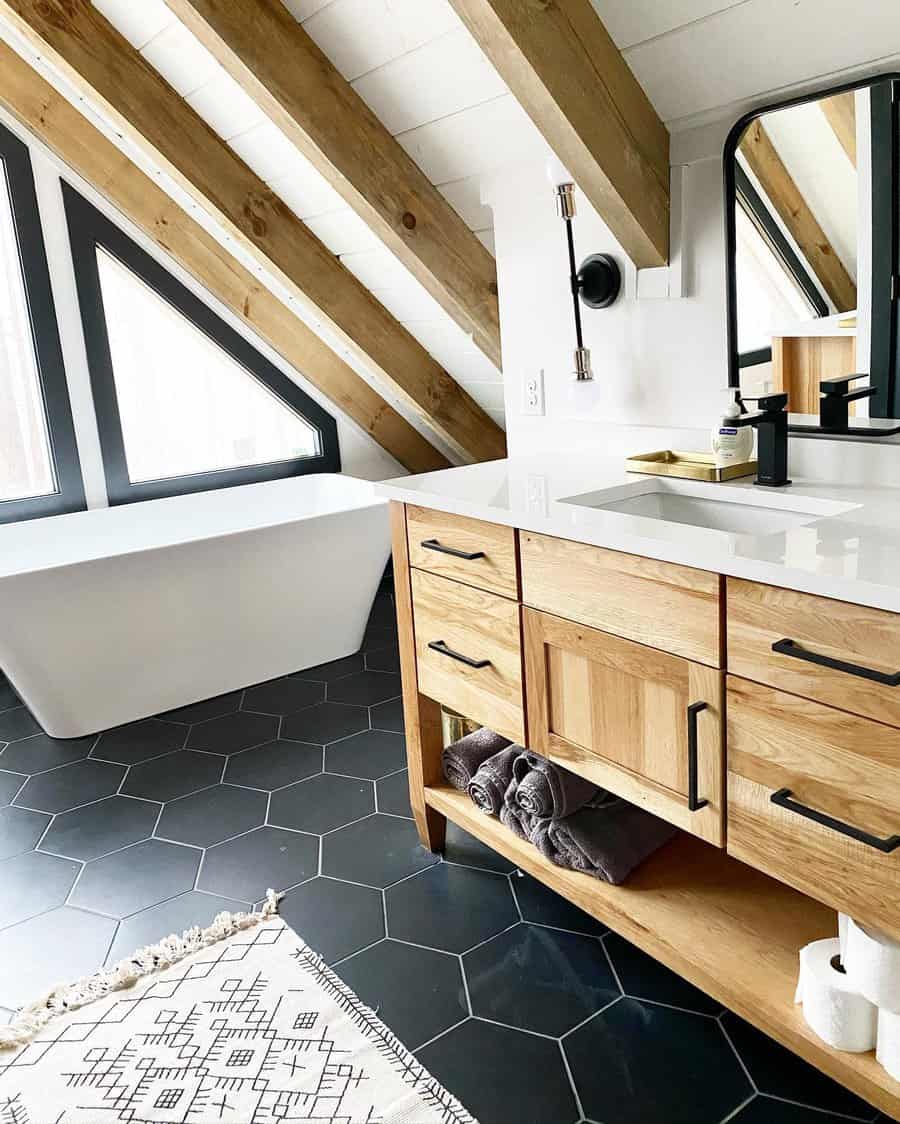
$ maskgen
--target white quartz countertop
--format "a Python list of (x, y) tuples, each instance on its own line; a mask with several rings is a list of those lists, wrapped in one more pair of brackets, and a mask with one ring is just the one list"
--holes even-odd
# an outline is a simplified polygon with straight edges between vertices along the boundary
[[(677, 523), (563, 501), (608, 489), (617, 490), (602, 497), (602, 502), (625, 497), (670, 478), (625, 473), (623, 458), (559, 453), (519, 457), (391, 480), (376, 486), (379, 493), (389, 499), (608, 548), (900, 613), (900, 489), (892, 487), (852, 487), (795, 478), (790, 486), (779, 489), (757, 488), (752, 477), (723, 484), (687, 484), (692, 495), (717, 500), (735, 500), (774, 509), (771, 532), (764, 525), (755, 533), (737, 533)], [(783, 529), (785, 511), (805, 511), (800, 523)]]

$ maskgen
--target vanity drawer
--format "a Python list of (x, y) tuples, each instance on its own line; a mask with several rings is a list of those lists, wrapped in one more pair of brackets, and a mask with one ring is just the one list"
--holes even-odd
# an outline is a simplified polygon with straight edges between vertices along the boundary
[(728, 672), (774, 686), (855, 713), (900, 726), (900, 617), (893, 613), (729, 577), (727, 581), (727, 610)]
[(728, 807), (728, 851), (737, 858), (834, 907), (900, 937), (900, 730), (730, 675), (727, 681)]
[(523, 613), (529, 748), (715, 845), (722, 846), (724, 802), (722, 720), (723, 674), (718, 670), (527, 607)]
[(519, 596), (515, 535), (513, 528), (409, 505), (406, 509), (410, 562), (412, 566), (514, 599)]
[(421, 693), (463, 714), (520, 743), (525, 740), (522, 686), (522, 664), (519, 605), (502, 597), (424, 572), (413, 571), (411, 576), (418, 684)]
[(720, 622), (720, 576), (696, 569), (523, 531), (519, 533), (524, 602), (532, 606), (713, 667), (721, 667)]

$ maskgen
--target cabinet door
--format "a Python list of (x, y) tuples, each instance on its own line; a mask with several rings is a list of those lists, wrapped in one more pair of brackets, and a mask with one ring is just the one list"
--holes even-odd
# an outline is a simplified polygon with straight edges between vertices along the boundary
[(595, 781), (599, 785), (717, 846), (723, 846), (723, 673), (710, 667), (528, 608), (524, 612), (526, 691), (529, 746), (536, 752)]

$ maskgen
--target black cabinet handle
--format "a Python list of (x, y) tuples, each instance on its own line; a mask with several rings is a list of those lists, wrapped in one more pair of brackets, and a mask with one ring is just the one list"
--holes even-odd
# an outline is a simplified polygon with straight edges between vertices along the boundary
[(886, 686), (895, 687), (900, 686), (900, 673), (887, 673), (830, 657), (811, 652), (799, 646), (795, 641), (785, 638), (772, 644), (772, 650), (777, 653), (829, 668), (869, 680)]
[(485, 552), (481, 551), (467, 552), (441, 544), (438, 540), (434, 539), (420, 542), (423, 548), (469, 561), (477, 560), (485, 557)]
[(781, 788), (770, 796), (770, 801), (776, 805), (862, 843), (886, 854), (891, 853), (900, 847), (900, 835), (895, 835), (885, 839), (878, 837), (791, 799), (792, 791), (787, 788)]
[(455, 651), (448, 647), (444, 641), (433, 641), (428, 643), (428, 648), (438, 653), (463, 663), (468, 666), (475, 669), (480, 669), (491, 666), (491, 661), (487, 659), (476, 660)]
[(704, 702), (697, 702), (689, 705), (687, 709), (688, 727), (688, 807), (691, 812), (697, 811), (708, 805), (708, 799), (698, 799), (698, 738), (697, 715), (708, 708), (708, 704)]

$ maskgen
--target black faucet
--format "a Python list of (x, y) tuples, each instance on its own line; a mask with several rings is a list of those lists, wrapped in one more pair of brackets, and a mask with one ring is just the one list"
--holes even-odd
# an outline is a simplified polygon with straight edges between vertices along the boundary
[(849, 404), (854, 401), (873, 396), (877, 393), (876, 388), (870, 386), (854, 390), (850, 390), (850, 384), (858, 379), (869, 376), (857, 373), (819, 382), (822, 396), (820, 400), (820, 428), (832, 432), (847, 432), (849, 425)]
[(742, 415), (734, 419), (729, 419), (729, 423), (738, 427), (752, 426), (758, 430), (758, 473), (755, 483), (760, 486), (779, 487), (792, 483), (788, 477), (788, 415), (786, 409), (788, 401), (788, 393), (777, 393), (755, 398), (749, 398), (740, 400), (755, 402), (759, 405), (758, 411)]

